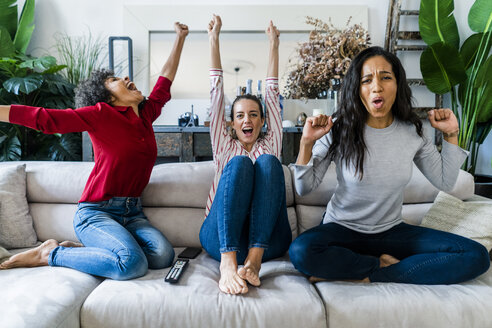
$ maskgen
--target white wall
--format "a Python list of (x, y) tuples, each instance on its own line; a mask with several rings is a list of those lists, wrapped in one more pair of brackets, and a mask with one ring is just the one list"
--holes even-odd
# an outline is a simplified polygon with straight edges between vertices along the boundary
[[(147, 0), (143, 1), (113, 0), (86, 0), (82, 1), (68, 0), (36, 0), (36, 9), (35, 28), (32, 41), (28, 51), (35, 55), (41, 55), (51, 51), (54, 43), (53, 36), (57, 31), (63, 31), (70, 35), (83, 35), (89, 27), (93, 34), (105, 36), (122, 36), (128, 28), (124, 26), (123, 16), (124, 6), (129, 5), (171, 5), (176, 4), (176, 0)], [(389, 1), (385, 0), (217, 0), (213, 1), (201, 0), (181, 0), (178, 5), (216, 5), (219, 11), (221, 5), (310, 5), (367, 5), (369, 13), (369, 22), (368, 26), (373, 45), (383, 46), (384, 42), (388, 5)], [(455, 12), (462, 41), (471, 33), (467, 24), (467, 14), (474, 0), (455, 0)], [(492, 175), (492, 170), (490, 161), (492, 156), (492, 133), (482, 146), (479, 158), (477, 173)], [(418, 62), (410, 62), (405, 64), (409, 76), (415, 76), (419, 74)], [(407, 9), (419, 9), (419, 0), (407, 0)], [(413, 26), (416, 22), (409, 22), (408, 26)], [(24, 3), (20, 0), (20, 6)], [(417, 98), (421, 97), (417, 94)]]

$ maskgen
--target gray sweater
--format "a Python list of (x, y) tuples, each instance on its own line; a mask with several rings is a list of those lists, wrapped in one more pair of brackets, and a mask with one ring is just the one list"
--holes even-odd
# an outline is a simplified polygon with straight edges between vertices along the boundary
[[(363, 165), (364, 173), (362, 180), (359, 180), (359, 173), (355, 174), (355, 167), (342, 165), (339, 160), (335, 160), (338, 183), (334, 193), (327, 206), (323, 223), (334, 222), (356, 231), (366, 233), (378, 233), (389, 229), (402, 222), (401, 214), (404, 188), (412, 176), (412, 160), (431, 183), (440, 190), (449, 191), (454, 187), (458, 176), (460, 167), (469, 153), (459, 147), (444, 141), (441, 154), (436, 148), (430, 135), (433, 130), (427, 120), (424, 124), (424, 139), (417, 135), (414, 124), (402, 122), (395, 119), (389, 127), (382, 129), (372, 128), (366, 125), (364, 135), (367, 148)], [(315, 189), (321, 182), (332, 160), (327, 156), (332, 136), (331, 132), (318, 140), (314, 145), (310, 162), (306, 165), (293, 165), (296, 189), (301, 196)]]

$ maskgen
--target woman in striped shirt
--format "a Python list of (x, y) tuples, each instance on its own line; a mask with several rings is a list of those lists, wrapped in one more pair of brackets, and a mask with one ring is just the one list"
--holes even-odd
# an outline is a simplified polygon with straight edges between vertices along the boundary
[[(222, 292), (230, 294), (243, 294), (248, 291), (247, 282), (256, 287), (260, 285), (259, 272), (262, 262), (285, 254), (291, 241), (291, 232), (286, 210), (284, 174), (279, 159), (282, 141), (282, 128), (280, 114), (278, 83), (278, 58), (279, 32), (271, 21), (266, 31), (270, 46), (268, 73), (266, 81), (265, 101), (268, 115), (265, 119), (261, 103), (255, 96), (247, 95), (237, 97), (233, 103), (231, 113), (232, 125), (231, 136), (227, 131), (225, 117), (223, 78), (219, 46), (219, 36), (222, 23), (219, 16), (214, 15), (208, 27), (208, 31), (211, 50), (211, 67), (210, 71), (211, 89), (211, 118), (210, 133), (216, 172), (207, 203), (205, 220), (200, 232), (200, 241), (207, 252), (220, 263), (221, 278), (218, 285)], [(268, 130), (263, 137), (261, 131), (266, 118)], [(245, 265), (238, 269), (238, 264)]]

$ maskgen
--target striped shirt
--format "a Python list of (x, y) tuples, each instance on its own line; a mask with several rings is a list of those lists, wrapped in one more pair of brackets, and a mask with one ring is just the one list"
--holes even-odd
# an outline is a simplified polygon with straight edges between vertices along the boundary
[(254, 163), (259, 156), (263, 154), (270, 154), (280, 158), (282, 143), (282, 132), (281, 112), (279, 98), (278, 78), (270, 77), (266, 79), (265, 88), (266, 121), (268, 128), (267, 132), (264, 137), (257, 140), (253, 146), (251, 152), (246, 151), (240, 142), (229, 135), (226, 125), (225, 112), (223, 80), (223, 72), (219, 69), (210, 69), (211, 95), (211, 113), (210, 132), (213, 157), (215, 168), (215, 175), (213, 183), (210, 190), (206, 208), (206, 216), (208, 216), (222, 172), (229, 160), (236, 156), (241, 155), (248, 156)]

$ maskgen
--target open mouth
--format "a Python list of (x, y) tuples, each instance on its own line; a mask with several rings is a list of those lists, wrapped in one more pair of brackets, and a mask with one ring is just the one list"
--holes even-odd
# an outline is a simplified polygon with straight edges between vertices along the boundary
[(244, 128), (246, 129), (242, 129), (243, 134), (248, 137), (253, 135), (253, 129), (251, 128)]
[(384, 100), (383, 102), (383, 98), (379, 97), (375, 98), (372, 101), (373, 106), (377, 109), (380, 109), (382, 107)]
[(128, 89), (133, 91), (136, 90), (137, 90), (137, 89), (134, 83), (133, 82), (129, 82), (127, 85), (127, 87)]

